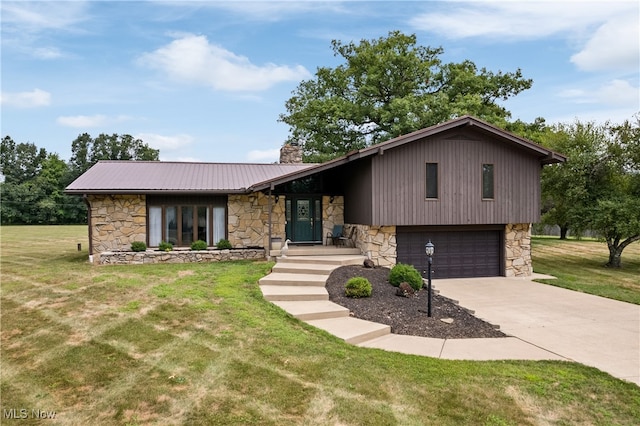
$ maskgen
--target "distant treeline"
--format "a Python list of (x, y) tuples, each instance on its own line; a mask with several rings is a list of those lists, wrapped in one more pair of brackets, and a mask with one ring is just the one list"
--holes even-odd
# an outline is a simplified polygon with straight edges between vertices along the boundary
[(43, 148), (38, 148), (34, 143), (15, 143), (11, 137), (7, 135), (2, 140), (0, 150), (0, 171), (2, 178), (0, 185), (0, 224), (64, 224), (87, 223), (87, 208), (81, 197), (65, 195), (63, 190), (73, 181), (99, 160), (146, 160), (157, 161), (159, 157), (159, 150), (153, 149), (140, 140), (129, 135), (101, 134), (94, 139), (88, 133), (82, 133), (72, 143), (72, 155), (68, 163), (61, 159), (57, 153), (49, 153)]

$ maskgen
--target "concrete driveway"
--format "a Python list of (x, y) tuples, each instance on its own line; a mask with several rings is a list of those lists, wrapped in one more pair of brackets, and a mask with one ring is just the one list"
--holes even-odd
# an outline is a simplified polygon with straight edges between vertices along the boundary
[[(614, 376), (640, 385), (640, 306), (577, 292), (534, 282), (530, 279), (493, 277), (487, 278), (433, 280), (434, 285), (443, 296), (459, 301), (460, 305), (475, 311), (476, 316), (499, 326), (503, 332), (568, 359), (597, 368)], [(542, 278), (538, 275), (531, 278)]]

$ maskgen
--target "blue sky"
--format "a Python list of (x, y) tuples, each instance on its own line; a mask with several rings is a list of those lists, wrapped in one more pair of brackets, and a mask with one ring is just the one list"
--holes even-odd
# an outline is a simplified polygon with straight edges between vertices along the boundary
[(444, 48), (444, 62), (457, 62), (467, 59), (490, 70), (508, 72), (520, 67), (525, 77), (534, 79), (533, 87), (505, 103), (515, 119), (531, 121), (540, 116), (550, 123), (594, 120), (620, 122), (640, 111), (640, 14), (638, 1), (504, 1), (490, 2), (372, 1), (199, 2), (187, 1), (14, 1), (0, 2), (2, 15), (1, 136), (9, 135), (17, 142), (31, 142), (69, 160), (71, 143), (80, 133), (107, 133), (130, 134), (161, 150), (161, 160), (221, 162), (273, 162), (288, 133), (288, 126), (277, 121), (291, 93), (303, 79), (312, 79), (317, 67), (340, 64), (331, 49), (331, 40), (354, 41), (383, 37), (394, 30), (416, 35), (420, 44)]

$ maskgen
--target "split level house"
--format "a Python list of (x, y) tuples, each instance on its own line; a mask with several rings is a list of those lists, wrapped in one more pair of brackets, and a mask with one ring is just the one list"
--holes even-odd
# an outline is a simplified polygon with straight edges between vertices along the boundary
[(470, 116), (464, 116), (317, 164), (301, 163), (301, 147), (286, 145), (281, 149), (281, 163), (266, 164), (100, 161), (67, 187), (65, 193), (83, 196), (88, 207), (90, 258), (97, 264), (109, 253), (128, 251), (133, 241), (143, 241), (151, 250), (166, 240), (179, 249), (201, 239), (213, 247), (221, 239), (227, 239), (235, 249), (259, 249), (262, 257), (269, 256), (275, 241), (291, 240), (293, 244), (330, 244), (335, 225), (340, 225), (348, 243), (379, 265), (412, 264), (420, 271), (426, 270), (425, 242), (431, 241), (435, 246), (433, 261), (434, 278), (494, 276), (526, 276), (532, 273), (530, 237), (532, 224), (540, 219), (540, 174), (543, 166), (564, 161), (564, 156)]

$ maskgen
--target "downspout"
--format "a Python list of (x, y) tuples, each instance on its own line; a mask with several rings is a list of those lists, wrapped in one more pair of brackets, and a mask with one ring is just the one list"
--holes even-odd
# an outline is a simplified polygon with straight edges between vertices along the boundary
[(272, 193), (273, 185), (272, 183), (269, 188), (268, 195), (268, 245), (269, 257), (272, 249), (272, 201), (271, 197)]
[(92, 220), (92, 211), (90, 203), (88, 199), (87, 194), (83, 194), (83, 200), (87, 206), (88, 210), (88, 220), (87, 218), (88, 226), (88, 227), (89, 249), (88, 247), (89, 255), (89, 262), (93, 264), (93, 241), (92, 236), (93, 232), (91, 224)]

